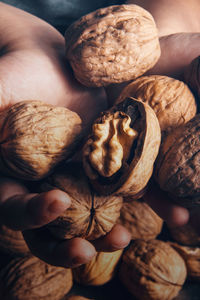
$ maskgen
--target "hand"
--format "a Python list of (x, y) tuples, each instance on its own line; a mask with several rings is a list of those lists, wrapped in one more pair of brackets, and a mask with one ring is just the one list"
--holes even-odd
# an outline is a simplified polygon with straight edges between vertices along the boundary
[[(58, 106), (64, 106), (78, 113), (81, 117), (85, 126), (89, 126), (99, 112), (106, 108), (106, 101), (103, 89), (89, 89), (80, 85), (72, 76), (70, 67), (67, 64), (64, 57), (64, 38), (53, 27), (36, 17), (10, 6), (0, 3), (0, 108), (1, 110), (21, 100), (40, 100)], [(24, 231), (24, 236), (33, 254), (51, 264), (66, 267), (73, 267), (88, 262), (96, 253), (96, 251), (111, 251), (125, 247), (129, 242), (130, 238), (130, 234), (122, 227), (118, 225), (105, 237), (94, 242), (93, 244), (85, 240), (78, 238), (60, 242), (49, 235), (42, 226), (55, 219), (66, 209), (70, 206), (70, 200), (64, 192), (57, 190), (40, 194), (31, 194), (25, 185), (10, 178), (0, 178), (0, 218), (3, 223), (13, 229)]]

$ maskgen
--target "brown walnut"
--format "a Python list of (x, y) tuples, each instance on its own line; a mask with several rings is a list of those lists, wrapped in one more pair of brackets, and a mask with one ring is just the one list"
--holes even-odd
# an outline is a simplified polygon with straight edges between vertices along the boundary
[(66, 269), (61, 267), (56, 267), (45, 263), (37, 258), (33, 256), (29, 256), (22, 258), (16, 258), (10, 261), (8, 265), (0, 271), (0, 291), (1, 299), (10, 300), (16, 299), (17, 300), (59, 300), (67, 293), (68, 293), (72, 286), (72, 273), (70, 269)]
[(121, 209), (120, 216), (118, 220), (118, 223), (122, 225), (126, 228), (127, 228), (130, 233), (133, 240), (138, 239), (150, 240), (156, 238), (160, 233), (162, 229), (163, 224), (163, 220), (158, 216), (144, 200), (145, 199), (140, 199), (136, 200), (133, 200), (128, 202), (124, 202), (123, 205)]
[(161, 146), (156, 166), (155, 177), (161, 189), (162, 189), (168, 193), (172, 199), (182, 206), (189, 207), (195, 206), (200, 204), (200, 179), (199, 181), (200, 173), (200, 163), (199, 165), (200, 157), (200, 114), (197, 114), (195, 117), (185, 124), (175, 129), (166, 137)]
[(170, 243), (171, 246), (181, 255), (185, 262), (187, 270), (187, 279), (189, 279), (191, 281), (200, 282), (200, 248), (198, 247), (191, 247), (185, 246), (175, 243)]
[(38, 101), (22, 101), (1, 112), (0, 113), (0, 169), (3, 173), (27, 180), (38, 180), (46, 176), (61, 161), (71, 156), (79, 140), (81, 129), (81, 119), (77, 114), (63, 107), (58, 107)]
[(83, 148), (83, 162), (86, 174), (90, 179), (92, 185), (98, 193), (107, 195), (113, 193), (125, 196), (131, 196), (137, 198), (141, 196), (141, 192), (146, 186), (152, 174), (153, 170), (154, 162), (157, 156), (160, 144), (161, 136), (158, 120), (152, 108), (147, 104), (132, 98), (126, 98), (124, 101), (114, 106), (109, 110), (103, 113), (94, 123), (92, 127), (92, 131), (86, 143)]
[(116, 250), (118, 251), (110, 252), (99, 252), (92, 260), (92, 261), (79, 267), (72, 270), (74, 280), (81, 284), (82, 285), (88, 285), (97, 286), (102, 285), (108, 282), (112, 279), (113, 279), (116, 274), (117, 269), (123, 252), (123, 250)]
[(90, 86), (106, 86), (110, 84), (128, 81), (137, 77), (145, 73), (148, 69), (152, 68), (160, 57), (160, 47), (157, 28), (151, 14), (140, 6), (134, 5), (127, 5), (117, 5), (101, 8), (84, 16), (69, 27), (65, 33), (66, 47), (66, 55), (73, 69), (75, 76), (83, 85)]
[(31, 252), (30, 251), (24, 239), (21, 231), (15, 231), (9, 228), (4, 225), (0, 225), (0, 251), (9, 254), (13, 256), (24, 256)]
[(192, 93), (188, 87), (185, 83), (181, 81), (167, 76), (157, 75), (151, 75), (147, 76), (143, 76), (133, 81), (126, 86), (122, 91), (116, 102), (117, 103), (122, 101), (127, 97), (133, 97), (145, 102), (149, 104), (153, 109), (159, 121), (162, 133), (167, 132), (176, 127), (188, 121), (193, 118), (196, 114), (197, 108), (195, 99)]
[(51, 175), (41, 187), (45, 191), (57, 188), (66, 192), (71, 200), (71, 206), (61, 215), (55, 220), (47, 225), (47, 228), (57, 237), (63, 239), (67, 239), (75, 237), (80, 237), (92, 240), (104, 235), (111, 230), (119, 216), (123, 200), (121, 197), (115, 196), (108, 196), (108, 197), (96, 195), (92, 190), (84, 173), (81, 164), (77, 163), (68, 163)]
[(148, 241), (140, 240), (135, 240), (124, 253), (122, 257), (122, 262), (119, 271), (119, 276), (121, 281), (131, 294), (138, 299), (147, 300), (156, 300), (160, 299), (165, 300), (171, 300), (179, 293), (186, 279), (186, 267), (183, 259), (170, 245), (163, 241), (159, 240), (152, 240)]

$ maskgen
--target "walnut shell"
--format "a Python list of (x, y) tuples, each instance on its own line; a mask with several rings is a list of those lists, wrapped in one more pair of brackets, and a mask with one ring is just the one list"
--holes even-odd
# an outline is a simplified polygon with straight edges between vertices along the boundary
[(113, 83), (118, 83), (131, 80), (143, 74), (149, 69), (153, 67), (160, 57), (160, 47), (157, 28), (151, 14), (140, 6), (134, 5), (115, 5), (104, 8), (101, 8), (84, 16), (70, 26), (65, 33), (66, 47), (66, 55), (73, 69), (75, 76), (79, 82), (86, 86), (92, 87), (106, 86)]
[(185, 68), (184, 73), (184, 79), (187, 84), (193, 92), (197, 97), (197, 100), (199, 96), (200, 97), (200, 60), (200, 56), (194, 58), (189, 65)]
[(118, 250), (114, 252), (99, 252), (92, 260), (92, 261), (87, 264), (81, 266), (72, 270), (74, 280), (78, 282), (79, 284), (84, 285), (88, 285), (97, 286), (102, 285), (108, 282), (112, 279), (114, 278), (121, 257), (123, 252), (123, 250)]
[(124, 253), (122, 257), (122, 262), (119, 271), (120, 280), (129, 291), (134, 296), (138, 299), (147, 300), (158, 300), (156, 299), (168, 300), (173, 299), (179, 292), (186, 279), (186, 267), (183, 259), (170, 245), (165, 242), (158, 240), (145, 241), (143, 240), (135, 240)]
[(124, 196), (129, 196), (138, 198), (138, 194), (141, 198), (141, 192), (146, 186), (152, 174), (153, 170), (154, 162), (157, 156), (160, 144), (161, 136), (158, 120), (152, 108), (147, 104), (132, 98), (126, 98), (124, 101), (116, 105), (106, 112), (105, 112), (93, 123), (92, 132), (83, 148), (83, 162), (86, 174), (90, 179), (91, 184), (98, 193), (108, 195), (112, 193)]
[(162, 132), (167, 132), (176, 127), (188, 121), (193, 118), (196, 114), (197, 108), (195, 99), (192, 93), (188, 87), (185, 83), (181, 81), (167, 76), (155, 75), (151, 75), (147, 76), (143, 76), (128, 84), (122, 91), (116, 102), (117, 103), (122, 101), (128, 97), (133, 97), (138, 99), (149, 104), (153, 109), (159, 121), (160, 126)]
[(55, 220), (47, 225), (47, 228), (57, 237), (63, 239), (67, 239), (75, 237), (81, 237), (90, 240), (92, 240), (104, 235), (111, 230), (119, 216), (123, 200), (121, 197), (113, 196), (106, 197), (96, 195), (91, 189), (86, 176), (83, 171), (82, 166), (78, 163), (69, 163), (50, 176), (42, 186), (42, 190), (46, 190), (57, 188), (67, 192), (71, 200), (71, 206), (61, 215)]
[(0, 164), (1, 172), (20, 178), (27, 180), (38, 180), (46, 176), (60, 161), (69, 157), (73, 152), (77, 144), (81, 130), (81, 120), (77, 114), (63, 107), (57, 107), (38, 101), (22, 101), (10, 107), (6, 110), (0, 112), (0, 140), (1, 144), (0, 151)]
[(191, 247), (185, 246), (175, 243), (170, 243), (170, 244), (183, 258), (185, 262), (187, 270), (187, 279), (189, 279), (191, 281), (195, 281), (200, 282), (200, 248), (198, 247)]
[(191, 207), (200, 204), (200, 179), (199, 181), (200, 173), (200, 166), (199, 162), (200, 158), (200, 114), (197, 114), (195, 117), (185, 124), (175, 129), (166, 137), (161, 146), (156, 166), (155, 177), (161, 189), (168, 192), (172, 199), (179, 204), (186, 207)]
[(68, 293), (72, 286), (72, 273), (70, 269), (66, 269), (61, 267), (56, 267), (45, 263), (37, 258), (33, 256), (32, 257), (16, 258), (11, 261), (5, 268), (1, 270), (0, 275), (0, 294), (3, 300), (11, 300), (15, 299), (20, 300), (59, 300), (67, 293)]
[(135, 200), (128, 202), (124, 202), (122, 207), (121, 209), (120, 216), (118, 220), (118, 223), (122, 225), (126, 228), (127, 228), (130, 233), (133, 240), (138, 239), (150, 240), (156, 238), (161, 232), (163, 224), (163, 221), (151, 208), (143, 199), (138, 199), (140, 200)]
[(0, 251), (9, 254), (13, 256), (24, 256), (31, 252), (30, 251), (24, 239), (21, 231), (15, 231), (11, 229), (6, 226), (2, 225), (0, 225)]

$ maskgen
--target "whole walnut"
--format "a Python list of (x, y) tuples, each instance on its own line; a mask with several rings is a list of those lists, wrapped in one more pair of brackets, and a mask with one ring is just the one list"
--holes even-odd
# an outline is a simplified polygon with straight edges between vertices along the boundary
[(65, 164), (45, 180), (41, 185), (41, 190), (45, 191), (57, 188), (66, 192), (71, 200), (71, 206), (61, 215), (55, 220), (48, 224), (47, 227), (56, 237), (63, 239), (69, 239), (75, 237), (81, 237), (90, 240), (94, 240), (104, 235), (111, 230), (119, 216), (123, 200), (121, 197), (115, 196), (102, 196), (95, 194), (91, 188), (87, 178), (84, 173), (81, 162), (70, 162)]
[(85, 171), (90, 180), (91, 184), (98, 193), (107, 195), (112, 194), (120, 195), (128, 197), (130, 196), (136, 199), (141, 196), (152, 174), (155, 160), (159, 150), (161, 138), (160, 126), (157, 118), (152, 108), (147, 104), (130, 97), (114, 106), (109, 110), (102, 113), (100, 117), (94, 122), (91, 132), (83, 148), (83, 163)]
[(200, 204), (200, 164), (199, 165), (200, 157), (200, 114), (197, 114), (196, 116), (186, 123), (174, 129), (172, 132), (167, 135), (160, 148), (155, 170), (155, 178), (161, 189), (167, 192), (174, 201), (183, 206), (188, 207), (196, 206)]
[(156, 238), (161, 232), (163, 224), (163, 220), (158, 216), (144, 200), (145, 199), (141, 198), (143, 199), (133, 200), (128, 199), (129, 202), (125, 202), (126, 198), (123, 204), (123, 205), (121, 209), (120, 216), (118, 220), (118, 223), (122, 225), (126, 228), (127, 228), (130, 233), (133, 240), (138, 239), (150, 240)]
[(71, 269), (64, 269), (66, 268), (52, 266), (44, 262), (33, 256), (28, 256), (23, 258), (16, 258), (10, 261), (8, 265), (0, 271), (0, 293), (1, 299), (8, 300), (59, 300), (67, 293), (68, 293), (72, 286), (72, 274)]
[(115, 5), (99, 9), (84, 16), (69, 26), (65, 34), (66, 48), (66, 56), (70, 63), (74, 72), (75, 77), (85, 86), (107, 86), (111, 84), (116, 84), (131, 80), (143, 74), (149, 69), (153, 67), (160, 57), (160, 46), (158, 36), (158, 31), (153, 18), (151, 14), (140, 6), (134, 5)]
[(116, 250), (118, 251), (110, 252), (98, 252), (96, 256), (92, 259), (92, 261), (79, 267), (72, 270), (74, 280), (81, 284), (82, 285), (88, 285), (97, 286), (105, 284), (115, 277), (113, 276), (115, 276), (123, 251), (124, 250)]
[(16, 231), (11, 229), (6, 226), (1, 224), (0, 227), (0, 251), (7, 253), (13, 256), (24, 256), (31, 252), (30, 251), (24, 239), (21, 231)]
[(187, 270), (187, 279), (191, 281), (198, 282), (200, 282), (200, 248), (198, 247), (193, 247), (185, 246), (175, 243), (170, 243), (171, 246), (181, 255), (185, 262)]
[(3, 173), (23, 179), (28, 180), (38, 180), (48, 175), (59, 162), (71, 156), (80, 139), (80, 134), (82, 129), (80, 116), (64, 107), (58, 107), (38, 101), (21, 101), (3, 111), (0, 112), (0, 140), (1, 144), (0, 151), (0, 168)]
[(167, 76), (157, 75), (151, 75), (147, 76), (142, 76), (138, 78), (130, 83), (123, 89), (116, 102), (117, 103), (122, 101), (128, 97), (133, 97), (145, 102), (149, 104), (153, 109), (159, 121), (162, 133), (165, 133), (182, 124), (185, 123), (191, 119), (196, 115), (197, 107), (195, 99), (192, 93), (188, 87), (185, 83), (181, 81)]
[(122, 260), (119, 271), (119, 277), (121, 281), (131, 294), (138, 299), (147, 300), (172, 300), (179, 292), (186, 279), (186, 267), (183, 259), (174, 248), (173, 248), (166, 242), (159, 240), (152, 240), (148, 241), (140, 240), (135, 240), (125, 252), (122, 257)]

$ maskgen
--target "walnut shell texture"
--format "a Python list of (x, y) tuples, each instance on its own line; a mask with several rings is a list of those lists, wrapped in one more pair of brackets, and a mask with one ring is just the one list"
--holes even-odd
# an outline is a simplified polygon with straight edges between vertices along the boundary
[(0, 168), (1, 172), (26, 180), (38, 180), (46, 176), (61, 161), (71, 156), (79, 140), (81, 129), (81, 119), (77, 114), (63, 107), (57, 107), (44, 103), (41, 101), (21, 101), (5, 110), (0, 113), (0, 134), (1, 138), (0, 157)]
[(161, 138), (160, 126), (157, 118), (152, 108), (147, 104), (132, 98), (126, 98), (124, 101), (114, 106), (109, 110), (105, 112), (94, 122), (91, 133), (83, 148), (83, 163), (85, 171), (90, 180), (91, 184), (98, 193), (108, 195), (112, 193), (124, 196), (131, 196), (137, 198), (145, 188), (152, 174), (155, 160), (158, 154)]
[(150, 240), (156, 238), (161, 232), (163, 224), (163, 221), (151, 208), (143, 199), (139, 199), (137, 200), (133, 200), (128, 202), (124, 202), (122, 207), (121, 209), (120, 216), (118, 220), (118, 223), (122, 225), (126, 228), (127, 228), (130, 233), (133, 240), (137, 239)]
[(195, 99), (192, 93), (188, 87), (185, 83), (181, 81), (167, 76), (157, 75), (151, 75), (138, 78), (127, 85), (122, 91), (116, 102), (117, 103), (123, 101), (127, 97), (133, 97), (145, 102), (149, 104), (153, 109), (159, 121), (160, 126), (162, 132), (167, 132), (174, 128), (182, 124), (187, 122), (195, 116), (197, 111), (197, 107)]
[(124, 253), (122, 257), (122, 262), (119, 271), (119, 276), (121, 281), (131, 294), (138, 299), (149, 300), (156, 300), (160, 299), (165, 300), (171, 300), (178, 294), (184, 283), (186, 278), (186, 267), (183, 259), (170, 245), (163, 241), (157, 240), (145, 241), (136, 239)]
[(1, 299), (8, 300), (14, 300), (12, 299), (21, 300), (59, 300), (67, 293), (68, 293), (72, 286), (72, 270), (63, 268), (52, 266), (43, 262), (37, 258), (33, 256), (29, 256), (22, 258), (16, 258), (11, 261), (5, 268), (1, 270), (0, 275), (0, 291)]
[(90, 86), (106, 86), (112, 83), (119, 83), (133, 79), (143, 74), (156, 63), (160, 56), (160, 46), (158, 38), (158, 32), (153, 18), (151, 14), (140, 6), (134, 5), (127, 5), (115, 5), (99, 9), (84, 16), (69, 27), (65, 33), (66, 47), (66, 55), (73, 69), (75, 76), (83, 85)]
[(50, 176), (44, 184), (42, 184), (42, 190), (47, 190), (55, 188), (58, 188), (68, 193), (68, 194), (71, 199), (71, 206), (61, 215), (55, 220), (47, 225), (50, 231), (57, 237), (67, 239), (75, 237), (80, 237), (92, 240), (104, 235), (111, 230), (119, 216), (123, 200), (121, 197), (115, 196), (110, 196), (108, 197), (96, 195), (91, 189), (86, 176), (83, 171), (81, 163), (69, 163)]
[(0, 225), (0, 251), (9, 254), (13, 256), (24, 256), (31, 252), (30, 251), (24, 239), (21, 231), (15, 231), (11, 229), (6, 226), (2, 225)]
[(111, 280), (115, 276), (123, 251), (124, 250), (116, 250), (118, 251), (110, 252), (98, 252), (96, 256), (92, 259), (92, 261), (87, 264), (81, 266), (72, 270), (74, 280), (81, 284), (82, 285), (86, 285), (99, 286), (105, 284)]
[(188, 207), (200, 205), (200, 198), (199, 194), (200, 190), (200, 166), (199, 162), (200, 158), (200, 114), (197, 114), (196, 116), (185, 124), (175, 129), (166, 137), (161, 146), (155, 170), (155, 177), (161, 189), (168, 192), (172, 199), (183, 206)]
[(185, 246), (175, 243), (170, 243), (170, 244), (183, 258), (185, 262), (187, 270), (187, 278), (191, 281), (200, 282), (200, 248), (198, 247), (191, 247)]

